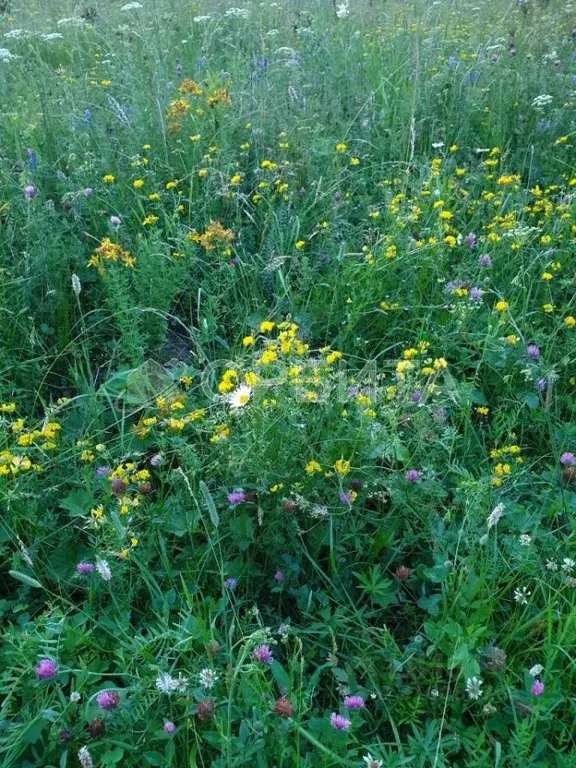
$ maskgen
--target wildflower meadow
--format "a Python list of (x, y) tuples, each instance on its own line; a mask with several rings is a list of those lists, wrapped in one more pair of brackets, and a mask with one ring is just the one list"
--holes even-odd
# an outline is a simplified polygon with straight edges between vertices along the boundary
[(576, 768), (576, 8), (571, 0), (252, 0), (234, 8), (223, 0), (0, 0), (0, 768), (155, 768)]

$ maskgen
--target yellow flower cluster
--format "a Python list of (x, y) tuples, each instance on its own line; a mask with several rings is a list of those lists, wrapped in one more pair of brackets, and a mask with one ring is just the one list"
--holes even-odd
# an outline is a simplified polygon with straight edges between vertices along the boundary
[(106, 263), (115, 263), (120, 262), (126, 267), (133, 267), (135, 263), (135, 259), (130, 252), (124, 249), (118, 244), (113, 242), (109, 237), (105, 237), (100, 243), (88, 261), (88, 266), (97, 268), (102, 272)]

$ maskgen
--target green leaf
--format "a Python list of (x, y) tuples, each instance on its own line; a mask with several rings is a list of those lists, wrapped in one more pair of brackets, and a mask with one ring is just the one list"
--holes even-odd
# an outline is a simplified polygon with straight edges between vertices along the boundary
[(60, 508), (68, 510), (72, 516), (83, 516), (87, 514), (89, 510), (93, 505), (94, 501), (92, 495), (83, 489), (77, 489), (70, 492), (67, 497), (60, 501)]
[(211, 521), (214, 527), (218, 527), (219, 523), (219, 516), (214, 501), (208, 488), (204, 481), (200, 481), (199, 486), (209, 513)]

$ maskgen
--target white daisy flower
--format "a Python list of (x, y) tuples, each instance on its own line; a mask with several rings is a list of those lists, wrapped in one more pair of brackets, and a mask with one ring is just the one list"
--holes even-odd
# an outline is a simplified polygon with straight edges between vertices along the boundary
[(229, 405), (232, 410), (236, 410), (244, 407), (249, 401), (252, 395), (252, 388), (247, 385), (242, 384), (229, 395)]

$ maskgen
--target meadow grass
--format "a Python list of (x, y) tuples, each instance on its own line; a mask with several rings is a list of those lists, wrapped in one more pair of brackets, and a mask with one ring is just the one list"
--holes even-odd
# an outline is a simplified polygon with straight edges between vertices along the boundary
[(378, 768), (575, 768), (576, 527), (576, 240), (575, 159), (576, 21), (573, 5), (559, 0), (361, 0), (212, 3), (171, 0), (51, 2), (0, 0), (0, 568), (0, 764), (2, 768), (135, 767)]

